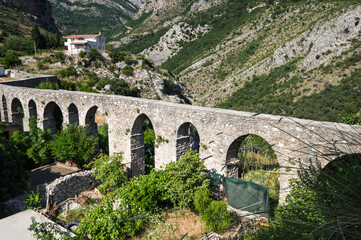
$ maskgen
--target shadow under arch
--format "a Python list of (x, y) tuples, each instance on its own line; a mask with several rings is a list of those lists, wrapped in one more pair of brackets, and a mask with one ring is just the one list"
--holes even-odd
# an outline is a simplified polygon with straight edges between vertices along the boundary
[[(104, 114), (98, 106), (92, 106), (87, 112), (85, 118), (85, 123), (87, 127), (88, 125), (90, 132), (90, 134), (99, 140), (97, 147), (97, 151), (101, 150), (104, 154), (109, 154), (109, 148), (108, 131), (108, 127), (106, 114)], [(73, 108), (73, 115), (74, 119), (72, 120), (76, 120), (75, 115), (77, 112), (76, 106), (73, 104), (75, 108)], [(77, 123), (76, 122), (71, 122), (70, 119), (70, 106), (69, 109), (69, 123)]]
[(2, 104), (3, 110), (4, 120), (2, 121), (6, 122), (9, 122), (8, 114), (7, 103), (6, 97), (3, 95), (2, 98)]
[(182, 155), (191, 150), (195, 150), (199, 153), (200, 142), (200, 138), (198, 132), (196, 128), (192, 123), (188, 122), (186, 122), (181, 125), (178, 129), (177, 133), (176, 148), (176, 157), (177, 161), (179, 160)]
[(79, 124), (79, 114), (78, 109), (75, 104), (71, 103), (68, 108), (68, 120), (69, 124), (75, 124), (75, 123)]
[(44, 115), (43, 128), (45, 129), (49, 129), (53, 135), (54, 134), (55, 134), (62, 129), (63, 119), (63, 115), (60, 108), (56, 103), (52, 101), (47, 104), (44, 111)]
[(85, 119), (85, 124), (89, 127), (91, 135), (95, 136), (93, 137), (98, 137), (98, 131), (97, 126), (98, 126), (95, 120), (96, 116), (96, 111), (97, 113), (98, 108), (97, 106), (93, 106), (87, 111)]
[(11, 107), (12, 123), (22, 128), (21, 129), (23, 132), (23, 123), (24, 113), (24, 109), (19, 99), (18, 98), (14, 98), (11, 103)]
[(146, 168), (146, 157), (149, 158), (147, 164), (154, 166), (154, 140), (155, 136), (154, 134), (154, 130), (149, 133), (154, 136), (147, 136), (154, 139), (148, 139), (148, 143), (146, 147), (145, 142), (144, 134), (147, 129), (153, 129), (153, 126), (149, 117), (145, 114), (140, 114), (134, 122), (131, 132), (131, 168), (128, 174), (132, 177), (136, 176), (143, 175), (148, 172)]
[(33, 117), (35, 117), (36, 120), (38, 116), (37, 115), (37, 107), (35, 101), (31, 99), (28, 104), (29, 115), (29, 119)]

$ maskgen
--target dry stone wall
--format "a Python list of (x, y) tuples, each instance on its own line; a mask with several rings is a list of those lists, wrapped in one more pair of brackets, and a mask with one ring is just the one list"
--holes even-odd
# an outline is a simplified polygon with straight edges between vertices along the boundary
[(91, 190), (96, 187), (101, 183), (93, 177), (93, 171), (88, 171), (83, 171), (74, 173), (57, 179), (50, 184), (46, 186), (46, 192), (47, 206), (48, 210), (52, 205), (57, 205), (62, 202), (69, 198), (73, 197), (86, 190)]

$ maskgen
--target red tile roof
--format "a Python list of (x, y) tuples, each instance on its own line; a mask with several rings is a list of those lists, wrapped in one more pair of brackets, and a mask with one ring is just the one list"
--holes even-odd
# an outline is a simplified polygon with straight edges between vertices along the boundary
[(91, 34), (89, 35), (71, 35), (63, 37), (65, 38), (75, 38), (90, 37), (95, 37), (99, 35), (100, 34)]
[(80, 45), (87, 44), (87, 42), (85, 41), (83, 42), (73, 42), (69, 44), (76, 45)]

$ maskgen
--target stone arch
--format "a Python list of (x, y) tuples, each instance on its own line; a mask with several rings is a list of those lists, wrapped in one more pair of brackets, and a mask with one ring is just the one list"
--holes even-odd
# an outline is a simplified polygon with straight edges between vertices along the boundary
[(37, 119), (37, 107), (35, 102), (33, 102), (35, 101), (31, 99), (28, 104), (29, 114), (29, 118), (34, 117)]
[(4, 120), (2, 121), (6, 122), (10, 122), (9, 121), (8, 115), (7, 104), (6, 98), (3, 94), (2, 99), (3, 112)]
[(63, 115), (60, 108), (56, 103), (52, 101), (47, 104), (44, 111), (44, 115), (43, 128), (46, 129), (50, 129), (51, 133), (54, 134), (62, 129), (63, 117)]
[[(131, 132), (131, 173), (128, 175), (135, 176), (141, 175), (145, 174), (145, 148), (144, 139), (145, 123), (149, 122), (150, 125), (153, 130), (153, 126), (151, 121), (147, 115), (145, 114), (140, 114), (136, 119), (134, 122)], [(153, 155), (154, 153), (154, 146), (153, 148)]]
[(356, 165), (361, 166), (361, 153), (352, 153), (350, 154), (343, 154), (342, 156), (338, 157), (335, 159), (328, 159), (327, 158), (328, 162), (324, 167), (323, 165), (322, 171), (337, 171), (338, 166), (343, 165), (349, 165), (350, 169), (352, 165)]
[[(255, 134), (245, 134), (235, 139), (230, 145), (227, 151), (226, 158), (226, 167), (225, 165), (226, 171), (226, 175), (230, 177), (238, 178), (239, 176), (239, 153), (241, 146), (245, 141), (247, 137), (254, 136), (260, 138), (264, 141), (269, 145), (268, 147), (260, 150), (261, 151), (265, 151), (270, 148), (273, 152), (272, 146), (273, 148), (273, 146), (269, 144), (267, 140), (266, 140), (260, 136)], [(259, 149), (250, 149), (248, 150), (255, 151), (259, 151)], [(276, 153), (274, 152), (275, 155), (278, 161), (278, 157)], [(278, 167), (279, 165), (277, 161), (277, 163)]]
[(88, 125), (91, 133), (94, 137), (98, 137), (98, 133), (97, 126), (98, 126), (95, 120), (96, 113), (98, 109), (98, 107), (96, 106), (92, 106), (87, 112), (85, 119), (85, 124)]
[(235, 139), (229, 146), (226, 157), (226, 174), (228, 177), (239, 178), (247, 181), (254, 182), (263, 186), (269, 188), (270, 200), (270, 205), (272, 209), (276, 207), (280, 200), (280, 172), (281, 170), (278, 157), (276, 153), (273, 149), (274, 146), (269, 144), (267, 140), (256, 134), (246, 134)]
[(176, 148), (176, 154), (177, 158), (175, 159), (179, 160), (180, 156), (184, 155), (187, 151), (194, 150), (199, 151), (200, 144), (200, 140), (198, 132), (196, 128), (192, 123), (188, 122), (186, 122), (181, 125), (178, 129), (177, 133)]
[(78, 108), (74, 105), (76, 104), (71, 103), (68, 108), (68, 123), (71, 124), (77, 124), (75, 123), (79, 124), (79, 117)]
[(14, 98), (11, 103), (11, 109), (12, 123), (18, 126), (23, 130), (23, 123), (24, 113), (24, 109), (19, 99), (18, 98)]
[[(99, 139), (99, 143), (97, 147), (97, 151), (100, 150), (104, 153), (108, 154), (109, 152), (108, 127), (106, 113), (102, 112), (100, 108), (97, 106), (92, 106), (87, 112), (85, 118), (85, 124), (89, 127), (91, 135), (98, 138)], [(99, 131), (98, 133), (98, 129), (99, 127)]]

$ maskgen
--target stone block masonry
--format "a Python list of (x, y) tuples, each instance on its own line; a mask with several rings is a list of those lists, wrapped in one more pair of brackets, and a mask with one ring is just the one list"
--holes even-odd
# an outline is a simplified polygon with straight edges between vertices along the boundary
[[(24, 131), (28, 131), (28, 123), (31, 116), (37, 116), (39, 128), (50, 128), (52, 132), (56, 132), (55, 108), (60, 111), (63, 118), (63, 126), (77, 122), (81, 126), (89, 125), (93, 134), (97, 135), (97, 125), (95, 121), (95, 115), (98, 110), (107, 117), (109, 140), (109, 153), (122, 152), (129, 171), (134, 176), (144, 173), (144, 138), (143, 125), (147, 119), (151, 122), (157, 139), (163, 139), (155, 144), (155, 168), (158, 169), (171, 162), (177, 161), (180, 155), (193, 148), (188, 139), (197, 139), (200, 157), (205, 160), (205, 164), (208, 169), (230, 176), (236, 175), (237, 171), (231, 167), (237, 157), (239, 146), (248, 134), (258, 135), (267, 141), (275, 152), (280, 166), (280, 202), (283, 202), (289, 190), (289, 178), (297, 178), (297, 172), (301, 163), (309, 164), (311, 160), (318, 159), (324, 167), (330, 160), (330, 152), (337, 148), (342, 154), (361, 153), (361, 146), (354, 141), (360, 138), (361, 127), (329, 122), (322, 122), (271, 115), (195, 106), (122, 96), (108, 95), (60, 90), (43, 90), (0, 84), (0, 95), (2, 102), (0, 106), (0, 121), (22, 124)], [(18, 108), (23, 108), (23, 114), (19, 114)], [(198, 137), (191, 136), (196, 130)], [(335, 153), (333, 160), (337, 157)]]

